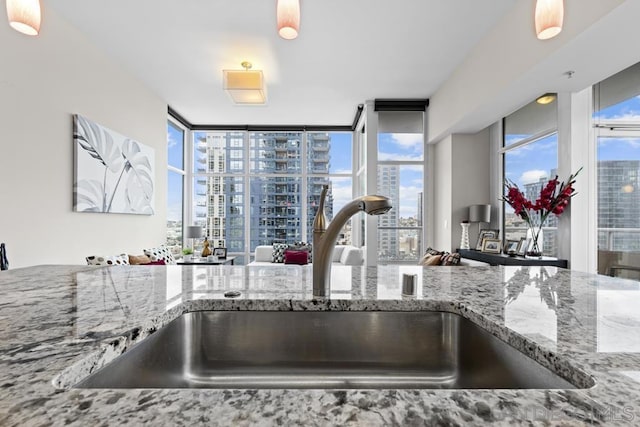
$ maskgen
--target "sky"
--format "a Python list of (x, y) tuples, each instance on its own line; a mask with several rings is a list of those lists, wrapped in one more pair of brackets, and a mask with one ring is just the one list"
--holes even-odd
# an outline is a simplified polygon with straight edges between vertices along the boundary
[[(505, 177), (514, 182), (521, 188), (526, 184), (538, 181), (542, 177), (550, 180), (550, 170), (557, 168), (557, 135), (555, 134), (505, 153)], [(621, 138), (599, 137), (597, 147), (598, 160), (640, 160), (640, 138), (634, 137)], [(594, 120), (603, 122), (628, 121), (640, 121), (640, 95), (601, 110), (594, 114)], [(530, 135), (506, 135), (506, 146), (524, 138)], [(568, 179), (568, 177), (559, 176), (560, 181)]]
[[(550, 170), (557, 168), (557, 135), (553, 135), (505, 153), (505, 177), (516, 183), (520, 188), (529, 183), (537, 181), (541, 178), (550, 179)], [(393, 160), (423, 160), (423, 134), (410, 134), (387, 133), (378, 135), (378, 161)], [(424, 173), (421, 166), (401, 166), (400, 179), (400, 204), (398, 208), (400, 218), (415, 217), (417, 212), (417, 194), (422, 191)], [(640, 160), (640, 138), (633, 137), (623, 138), (599, 137), (598, 142), (598, 160), (623, 160), (627, 159)], [(352, 154), (351, 133), (331, 133), (330, 174), (352, 173)], [(606, 108), (594, 114), (594, 119), (606, 122), (640, 120), (640, 95)], [(177, 173), (169, 173), (168, 219), (180, 219), (182, 207), (181, 178)], [(335, 213), (345, 204), (352, 199), (352, 181), (350, 177), (332, 178), (332, 187)], [(168, 126), (168, 164), (182, 169), (182, 138), (181, 131), (173, 126)], [(506, 135), (507, 145), (529, 135)], [(561, 181), (568, 177), (558, 177)]]

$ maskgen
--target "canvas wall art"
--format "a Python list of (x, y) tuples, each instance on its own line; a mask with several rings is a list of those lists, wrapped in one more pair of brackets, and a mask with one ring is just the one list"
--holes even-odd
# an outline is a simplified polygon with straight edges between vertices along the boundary
[(121, 213), (152, 215), (154, 211), (154, 149), (123, 136), (80, 115), (74, 115), (73, 133), (75, 162), (74, 191), (74, 210), (78, 212)]

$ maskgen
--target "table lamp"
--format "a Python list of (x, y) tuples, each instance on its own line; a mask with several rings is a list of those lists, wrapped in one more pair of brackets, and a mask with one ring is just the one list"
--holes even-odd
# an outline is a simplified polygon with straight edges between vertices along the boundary
[(186, 231), (185, 237), (192, 240), (192, 249), (195, 253), (195, 239), (197, 239), (202, 238), (204, 234), (203, 232), (203, 228), (200, 226), (187, 226)]
[[(478, 204), (469, 206), (469, 214), (468, 218), (470, 223), (481, 223), (484, 222), (489, 223), (490, 221), (491, 205), (487, 204)], [(478, 236), (480, 233), (480, 224), (478, 226)]]

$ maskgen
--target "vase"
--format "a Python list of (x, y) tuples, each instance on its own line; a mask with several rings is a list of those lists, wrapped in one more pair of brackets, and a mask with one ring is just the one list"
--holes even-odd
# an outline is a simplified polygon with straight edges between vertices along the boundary
[(526, 255), (532, 258), (541, 258), (543, 253), (543, 233), (542, 226), (532, 226), (530, 225), (527, 231), (527, 239), (530, 239), (530, 244), (527, 250)]
[(462, 222), (460, 225), (461, 225), (462, 229), (462, 233), (460, 245), (460, 249), (470, 249), (469, 236), (469, 223)]

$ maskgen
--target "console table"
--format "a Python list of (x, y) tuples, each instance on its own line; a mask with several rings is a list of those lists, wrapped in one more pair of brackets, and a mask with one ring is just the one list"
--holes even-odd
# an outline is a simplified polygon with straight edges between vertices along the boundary
[(227, 264), (234, 265), (235, 256), (229, 256), (223, 259), (222, 258), (215, 260), (209, 261), (205, 258), (199, 258), (188, 261), (179, 260), (179, 261), (175, 262), (180, 265), (220, 265)]
[(488, 253), (475, 250), (465, 249), (456, 249), (462, 259), (463, 258), (484, 262), (485, 262), (491, 265), (505, 265), (528, 266), (551, 266), (563, 268), (567, 268), (568, 264), (567, 260), (550, 257), (543, 257), (539, 259), (533, 258), (527, 258), (520, 256), (511, 257), (505, 254), (500, 254)]

